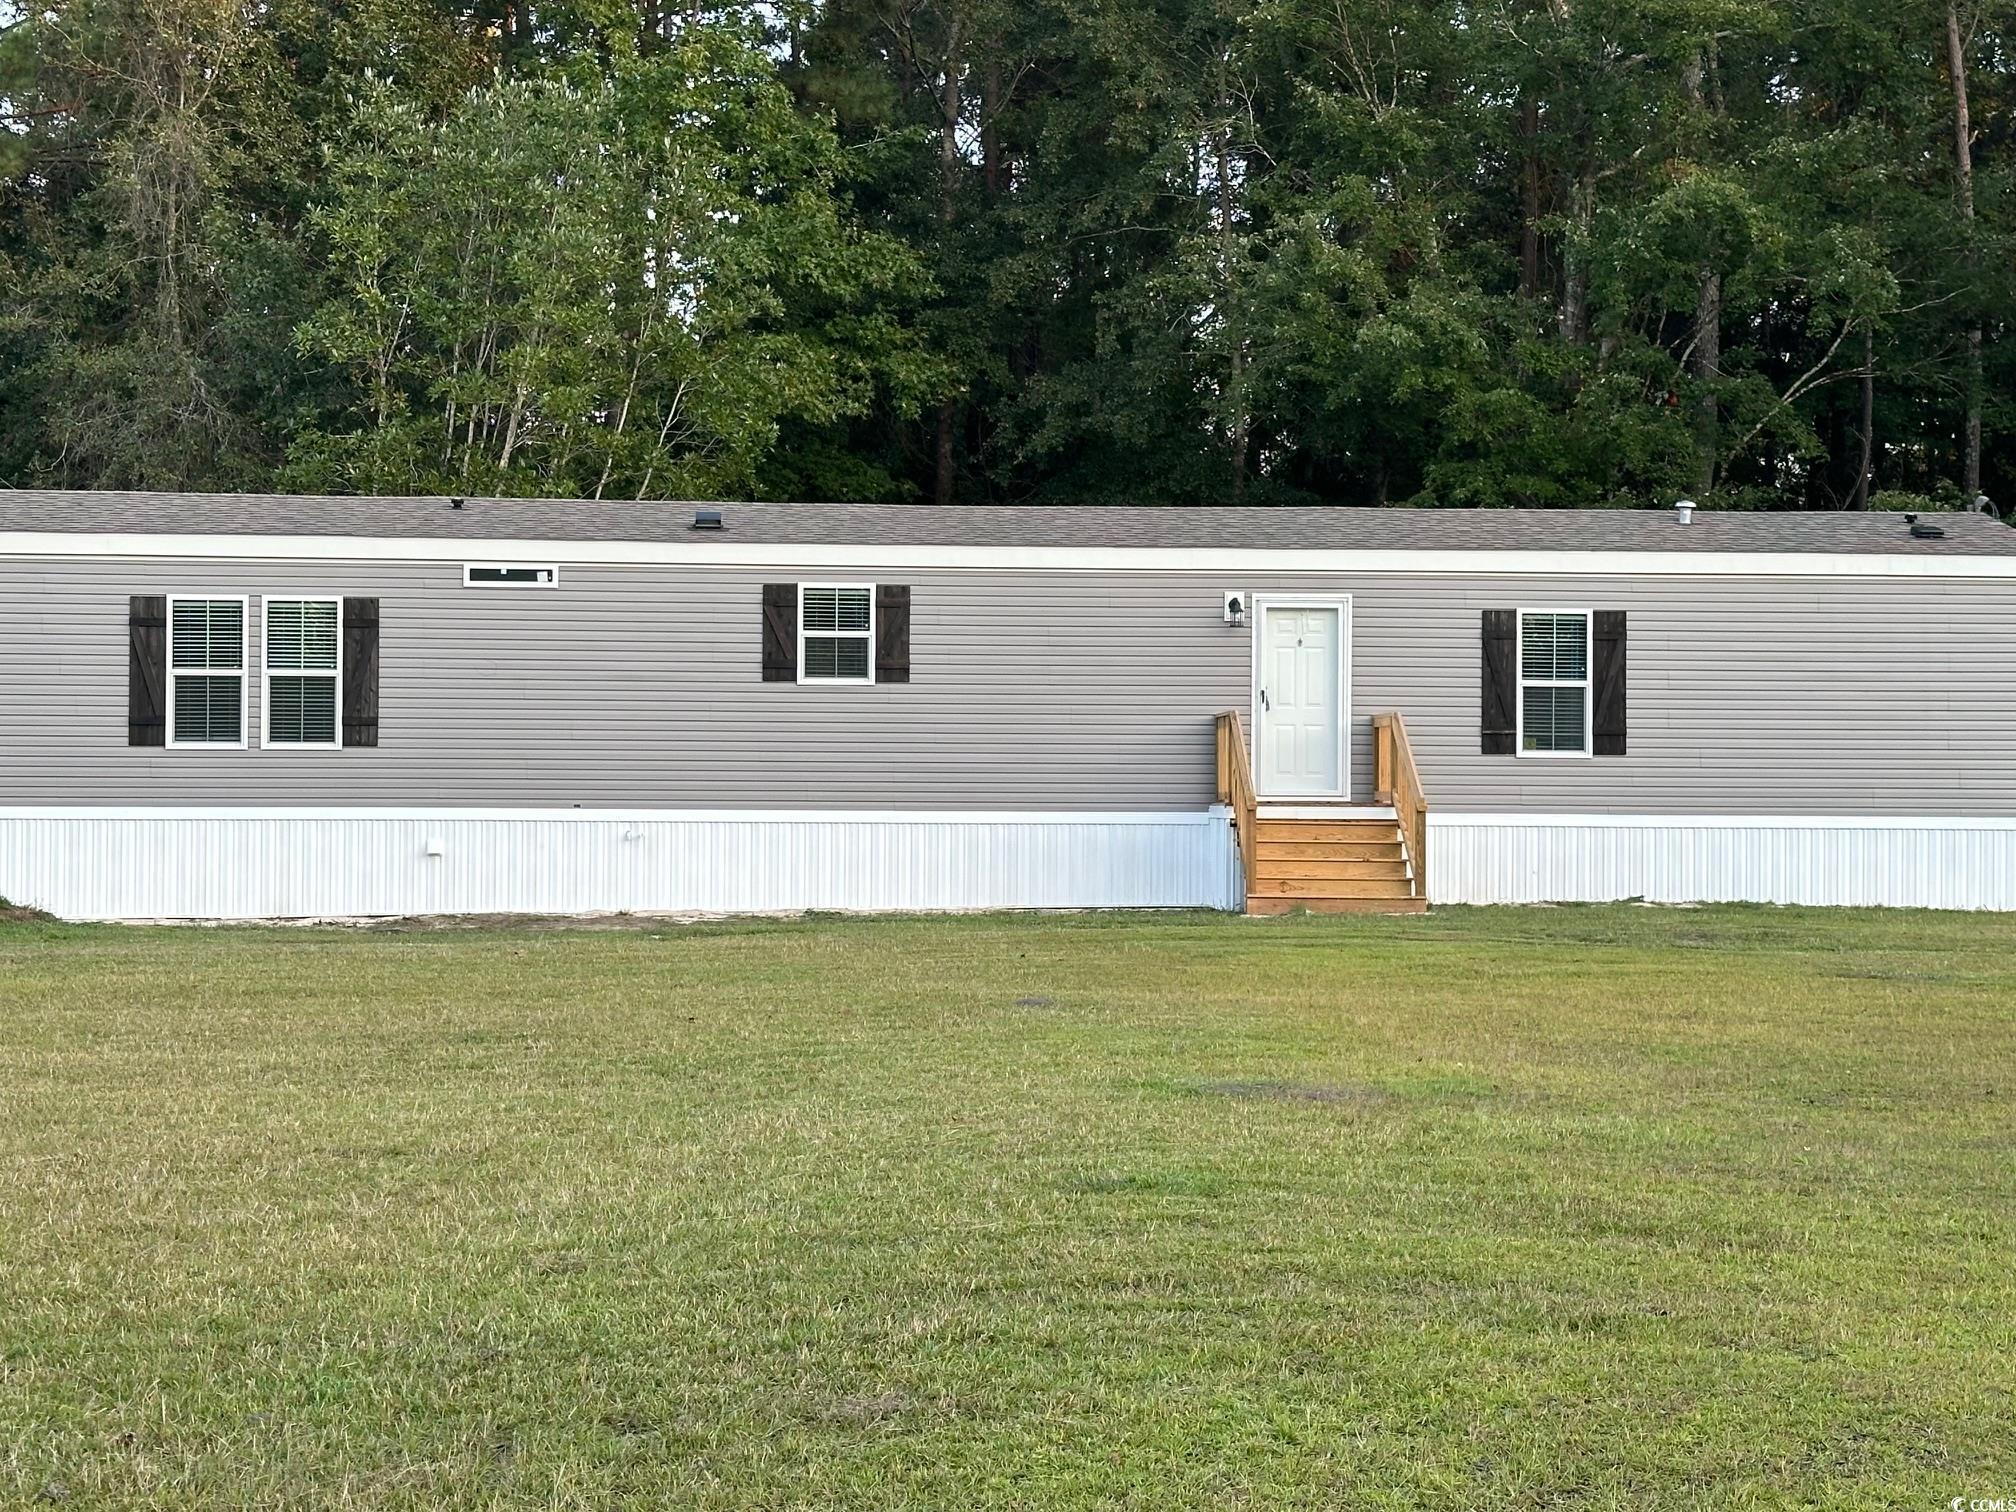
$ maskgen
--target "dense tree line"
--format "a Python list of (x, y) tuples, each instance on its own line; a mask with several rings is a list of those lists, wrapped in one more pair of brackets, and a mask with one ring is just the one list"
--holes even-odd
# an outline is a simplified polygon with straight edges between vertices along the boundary
[(0, 0), (0, 485), (984, 501), (1309, 502), (1585, 506), (1697, 498), (1735, 507), (1853, 508), (2016, 495), (2016, 409), (2011, 403), (2013, 0), (839, 0), (738, 10), (649, 0), (63, 0)]

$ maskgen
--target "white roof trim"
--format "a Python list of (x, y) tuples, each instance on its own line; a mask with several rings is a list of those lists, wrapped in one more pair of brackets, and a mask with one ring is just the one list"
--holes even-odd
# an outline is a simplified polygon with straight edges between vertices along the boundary
[(1361, 550), (1230, 548), (740, 544), (714, 537), (702, 542), (664, 542), (324, 536), (0, 532), (0, 557), (462, 563), (470, 560), (529, 559), (563, 565), (667, 565), (805, 571), (896, 569), (1073, 573), (1261, 573), (1489, 576), (1751, 576), (1785, 578), (2016, 579), (2016, 556), (1817, 553), (1720, 553), (1683, 551)]

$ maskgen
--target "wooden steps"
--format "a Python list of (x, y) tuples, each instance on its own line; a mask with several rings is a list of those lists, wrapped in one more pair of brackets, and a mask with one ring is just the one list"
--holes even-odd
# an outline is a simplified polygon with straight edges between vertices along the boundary
[(1256, 820), (1259, 842), (1336, 844), (1341, 843), (1378, 844), (1399, 843), (1399, 829), (1395, 820), (1351, 819), (1327, 820), (1300, 819), (1271, 819), (1264, 816)]
[(1269, 818), (1263, 809), (1254, 824), (1254, 859), (1247, 906), (1250, 913), (1272, 914), (1302, 909), (1312, 912), (1421, 912), (1426, 904), (1417, 898), (1398, 821), (1391, 817), (1370, 817), (1341, 807), (1338, 818), (1316, 818), (1300, 808), (1294, 818)]
[(1406, 897), (1412, 895), (1407, 879), (1336, 879), (1256, 878), (1250, 896), (1271, 897), (1280, 896), (1305, 899), (1371, 899)]
[(1271, 860), (1262, 856), (1256, 868), (1256, 880), (1405, 880), (1408, 872), (1404, 861), (1396, 857), (1388, 860), (1336, 861)]
[(1427, 901), (1420, 898), (1388, 899), (1308, 899), (1249, 897), (1246, 912), (1250, 915), (1276, 915), (1298, 912), (1317, 914), (1336, 914), (1357, 913), (1389, 915), (1423, 914), (1427, 912)]
[(1399, 714), (1374, 715), (1376, 806), (1366, 806), (1331, 800), (1260, 800), (1255, 793), (1248, 747), (1239, 713), (1228, 711), (1216, 719), (1218, 797), (1231, 810), (1246, 886), (1246, 911), (1251, 914), (1282, 914), (1288, 912), (1414, 914), (1426, 912), (1426, 802)]
[(1259, 851), (1258, 860), (1371, 861), (1399, 859), (1401, 852), (1398, 842), (1360, 841), (1339, 842), (1323, 841), (1302, 842), (1298, 841), (1272, 840)]

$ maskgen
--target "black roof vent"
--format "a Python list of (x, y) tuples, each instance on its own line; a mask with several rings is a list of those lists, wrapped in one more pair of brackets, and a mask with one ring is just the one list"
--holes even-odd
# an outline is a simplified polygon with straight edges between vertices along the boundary
[(464, 497), (458, 496), (450, 498), (449, 507), (453, 510), (462, 510), (465, 505), (465, 501)]
[(1946, 534), (1943, 528), (1927, 523), (1915, 523), (1910, 526), (1910, 535), (1915, 538), (1922, 539), (1943, 539)]
[(697, 531), (719, 531), (725, 528), (722, 513), (719, 509), (710, 509), (705, 508), (696, 510), (691, 528)]

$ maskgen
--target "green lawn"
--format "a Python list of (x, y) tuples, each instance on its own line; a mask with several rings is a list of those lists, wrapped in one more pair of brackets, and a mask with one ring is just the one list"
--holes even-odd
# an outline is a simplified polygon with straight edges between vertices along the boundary
[(0, 927), (0, 1499), (169, 1507), (786, 1506), (1946, 1506), (1954, 1495), (2016, 1497), (2016, 922), (1983, 915), (1617, 908), (1260, 921), (1191, 916), (772, 921), (513, 931), (146, 930), (27, 924)]

